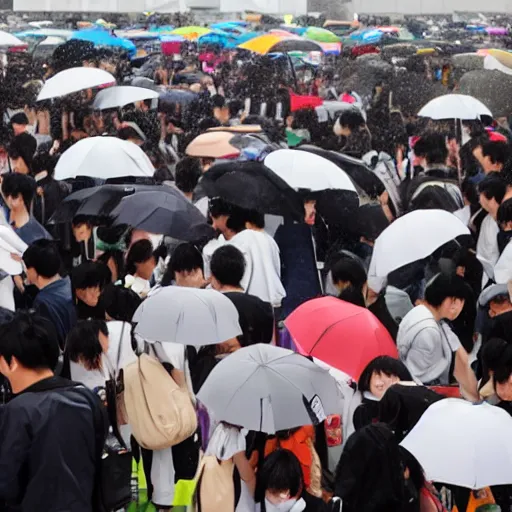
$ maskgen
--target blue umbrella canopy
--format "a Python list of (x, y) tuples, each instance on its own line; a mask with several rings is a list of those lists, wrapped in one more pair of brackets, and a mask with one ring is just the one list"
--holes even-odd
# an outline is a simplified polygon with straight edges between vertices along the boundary
[(375, 44), (380, 42), (384, 34), (381, 30), (372, 28), (369, 29), (361, 30), (352, 33), (349, 37), (350, 40), (358, 44)]
[(75, 39), (92, 42), (95, 46), (104, 47), (120, 48), (128, 52), (130, 56), (134, 56), (137, 51), (135, 44), (127, 39), (119, 38), (111, 34), (107, 31), (103, 30), (91, 29), (93, 30), (83, 30), (74, 32), (70, 39)]
[(247, 32), (243, 33), (236, 37), (236, 45), (239, 45), (264, 34), (264, 32), (260, 32), (252, 31), (251, 32)]

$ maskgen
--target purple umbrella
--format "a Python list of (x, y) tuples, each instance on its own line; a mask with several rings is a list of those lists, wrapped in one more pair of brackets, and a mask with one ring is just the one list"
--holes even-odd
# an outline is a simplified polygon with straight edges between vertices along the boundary
[(489, 35), (507, 35), (508, 31), (505, 27), (488, 27), (486, 30)]

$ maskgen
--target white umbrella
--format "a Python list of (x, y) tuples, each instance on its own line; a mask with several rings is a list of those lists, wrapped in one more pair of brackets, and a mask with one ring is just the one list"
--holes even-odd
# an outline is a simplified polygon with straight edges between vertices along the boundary
[(399, 218), (387, 227), (376, 240), (369, 269), (369, 275), (385, 277), (391, 272), (405, 265), (424, 258), (430, 255), (441, 246), (461, 235), (470, 234), (469, 228), (456, 216), (444, 210), (437, 210), (419, 210), (411, 212)]
[(328, 160), (318, 155), (311, 153), (289, 149), (281, 149), (271, 153), (266, 157), (264, 162), (266, 166), (288, 183), (292, 188), (299, 189), (307, 189), (313, 191), (319, 191), (332, 189), (352, 191), (356, 193), (356, 189), (347, 174), (335, 164)]
[(510, 442), (510, 434), (512, 430), (512, 417), (504, 410), (486, 403), (475, 405), (461, 399), (452, 398), (442, 400), (430, 406), (415, 426), (401, 444), (416, 457), (425, 471), (428, 480), (474, 489), (480, 489), (488, 486), (512, 484), (512, 446)]
[(38, 96), (37, 101), (45, 100), (60, 97), (87, 89), (111, 84), (115, 84), (115, 77), (106, 71), (96, 68), (77, 67), (62, 71), (51, 78), (47, 80)]
[(129, 176), (142, 177), (152, 177), (154, 173), (154, 168), (148, 157), (136, 144), (113, 137), (94, 137), (83, 139), (64, 152), (57, 164), (55, 171), (55, 179), (61, 180), (83, 176), (105, 179)]
[(0, 31), (0, 46), (14, 47), (15, 46), (26, 46), (27, 44), (20, 39), (14, 35), (4, 31)]
[(484, 115), (492, 117), (492, 113), (482, 102), (471, 96), (456, 94), (449, 94), (435, 98), (429, 102), (419, 111), (418, 116), (423, 117), (427, 117), (436, 120), (447, 119), (470, 120), (478, 119)]
[(121, 107), (137, 102), (152, 99), (156, 99), (159, 97), (159, 93), (146, 88), (130, 86), (115, 86), (103, 90), (98, 93), (93, 104), (93, 108), (99, 110)]
[(340, 392), (334, 378), (324, 369), (302, 356), (289, 350), (269, 345), (259, 344), (240, 349), (222, 360), (212, 371), (198, 393), (198, 400), (205, 405), (216, 421), (223, 421), (252, 430), (272, 434), (278, 431), (321, 422), (330, 414), (340, 414), (342, 407)]
[(185, 345), (202, 346), (222, 343), (242, 334), (238, 319), (238, 312), (233, 303), (221, 293), (214, 290), (207, 290), (170, 286), (158, 290), (147, 298), (137, 310), (133, 318), (136, 323), (135, 333), (148, 342), (173, 342)]

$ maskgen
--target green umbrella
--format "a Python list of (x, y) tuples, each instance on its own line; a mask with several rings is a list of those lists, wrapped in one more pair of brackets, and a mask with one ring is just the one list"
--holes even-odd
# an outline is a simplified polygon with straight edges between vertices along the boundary
[(330, 31), (326, 29), (318, 27), (308, 27), (305, 33), (304, 32), (304, 37), (311, 40), (324, 43), (330, 43), (339, 42), (340, 38)]

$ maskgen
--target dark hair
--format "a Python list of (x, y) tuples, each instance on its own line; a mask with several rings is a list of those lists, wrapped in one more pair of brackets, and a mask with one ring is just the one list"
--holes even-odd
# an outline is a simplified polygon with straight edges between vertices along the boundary
[(62, 263), (57, 244), (53, 241), (45, 239), (40, 239), (32, 243), (25, 251), (23, 255), (23, 260), (27, 269), (32, 268), (42, 277), (47, 278), (52, 278), (58, 274)]
[(136, 271), (136, 264), (144, 263), (154, 257), (153, 251), (154, 253), (153, 247), (151, 241), (143, 239), (136, 242), (131, 246), (128, 252), (126, 259), (126, 270), (127, 274), (134, 274)]
[(176, 164), (175, 173), (175, 182), (178, 189), (184, 193), (192, 193), (197, 185), (202, 173), (202, 169), (200, 159), (193, 157), (185, 157)]
[(85, 261), (71, 271), (71, 281), (73, 290), (84, 290), (88, 288), (94, 288), (99, 286), (101, 288), (111, 281), (110, 272), (108, 268), (104, 264), (92, 261)]
[(343, 289), (338, 296), (339, 299), (363, 308), (366, 308), (366, 304), (364, 296), (362, 292), (361, 288), (355, 287), (351, 285)]
[(355, 287), (359, 289), (362, 289), (367, 280), (367, 274), (363, 266), (353, 258), (343, 256), (333, 264), (331, 269), (332, 277), (334, 283), (343, 282), (348, 282)]
[(109, 261), (112, 259), (114, 261), (117, 271), (118, 279), (123, 279), (125, 275), (125, 267), (124, 254), (122, 250), (110, 250), (105, 252), (98, 257), (96, 261), (101, 263), (107, 266)]
[(278, 449), (267, 456), (263, 462), (262, 467), (258, 470), (255, 497), (256, 503), (263, 503), (265, 498), (265, 492), (268, 490), (283, 491), (289, 491), (291, 497), (297, 496), (304, 489), (304, 484), (302, 468), (299, 461), (294, 453), (288, 450)]
[(223, 108), (227, 106), (226, 103), (225, 97), (219, 94), (216, 94), (211, 97), (212, 108)]
[[(495, 374), (495, 381), (500, 382), (506, 381), (512, 372), (512, 359), (505, 357), (509, 346), (508, 342), (499, 338), (490, 338), (483, 346), (481, 352), (481, 356), (483, 375), (488, 375), (488, 371), (495, 371), (500, 368), (497, 377)], [(512, 356), (512, 350), (510, 352), (509, 356)]]
[(446, 143), (445, 136), (436, 132), (432, 132), (424, 135), (417, 141), (414, 147), (414, 151), (417, 156), (425, 158), (428, 164), (431, 165), (436, 164), (445, 165), (449, 152)]
[(50, 321), (31, 311), (17, 310), (10, 320), (0, 325), (0, 355), (10, 364), (14, 356), (22, 366), (31, 369), (48, 369), (52, 370), (56, 367), (60, 353), (60, 350), (54, 326)]
[(484, 195), (488, 200), (495, 199), (498, 204), (502, 202), (506, 192), (506, 184), (503, 178), (499, 172), (492, 172), (485, 176), (478, 186), (479, 193)]
[(509, 146), (507, 142), (503, 141), (487, 141), (482, 144), (482, 156), (489, 156), (492, 163), (505, 165), (506, 162), (511, 155)]
[(241, 251), (234, 246), (229, 244), (220, 247), (213, 253), (210, 264), (211, 274), (223, 285), (239, 287), (245, 271), (246, 265), (245, 258)]
[(108, 337), (108, 329), (105, 321), (98, 319), (81, 320), (77, 324), (68, 334), (66, 342), (66, 351), (70, 361), (77, 363), (84, 362), (84, 366), (89, 370), (97, 370), (101, 368), (101, 358), (103, 350), (99, 341), (99, 332)]
[(32, 171), (34, 176), (43, 171), (47, 171), (49, 176), (53, 176), (57, 160), (56, 158), (52, 156), (47, 152), (43, 152), (35, 154), (32, 166)]
[(11, 117), (10, 122), (12, 124), (24, 125), (28, 125), (29, 124), (29, 120), (27, 116), (24, 112), (20, 112), (16, 114), (15, 114)]
[(399, 450), (404, 468), (407, 468), (409, 471), (409, 478), (417, 492), (420, 492), (425, 485), (426, 481), (424, 471), (421, 465), (414, 455), (411, 454), (408, 450), (403, 447), (399, 445)]
[(380, 374), (384, 374), (389, 377), (396, 376), (402, 381), (412, 381), (413, 379), (409, 371), (405, 365), (401, 360), (388, 356), (379, 356), (370, 361), (361, 374), (358, 381), (358, 390), (361, 392), (369, 391), (371, 378), (374, 373)]
[(142, 299), (133, 291), (123, 286), (117, 286), (111, 283), (105, 287), (102, 293), (101, 300), (107, 314), (113, 319), (118, 321), (131, 322), (135, 312), (142, 302)]
[(213, 218), (217, 218), (221, 216), (228, 216), (228, 219), (226, 223), (227, 228), (237, 233), (238, 233), (246, 229), (246, 223), (249, 217), (246, 210), (237, 206), (227, 202), (220, 198), (215, 198), (210, 201), (209, 212)]
[(343, 111), (339, 117), (339, 122), (340, 126), (344, 126), (349, 128), (352, 131), (356, 130), (366, 124), (364, 118), (360, 112), (354, 108), (355, 109), (350, 109)]
[(262, 213), (255, 210), (245, 210), (246, 216), (246, 222), (249, 222), (259, 229), (264, 229), (265, 227), (265, 215)]
[(14, 137), (14, 138), (9, 146), (8, 151), (9, 158), (16, 159), (21, 157), (25, 162), (27, 166), (31, 169), (33, 159), (37, 149), (37, 142), (35, 138), (31, 135), (27, 133), (23, 133)]
[(512, 222), (512, 199), (508, 199), (503, 201), (500, 206), (497, 213), (497, 220), (499, 225), (510, 222)]
[(92, 227), (92, 223), (90, 217), (85, 215), (76, 215), (72, 220), (72, 225), (73, 227), (77, 227), (84, 224), (90, 227)]
[(31, 177), (26, 175), (15, 173), (8, 173), (3, 176), (2, 185), (2, 191), (5, 197), (11, 197), (15, 198), (21, 195), (25, 204), (26, 208), (30, 211), (31, 204), (35, 196), (36, 190), (36, 181)]
[(451, 274), (439, 273), (428, 283), (425, 292), (425, 301), (430, 305), (434, 307), (439, 307), (445, 299), (452, 298), (466, 300), (468, 293), (468, 285), (463, 279), (455, 274)]
[(172, 254), (165, 273), (161, 281), (161, 286), (169, 286), (175, 278), (175, 272), (190, 272), (199, 268), (204, 273), (204, 260), (201, 252), (193, 243), (187, 242), (179, 245), (175, 248)]

